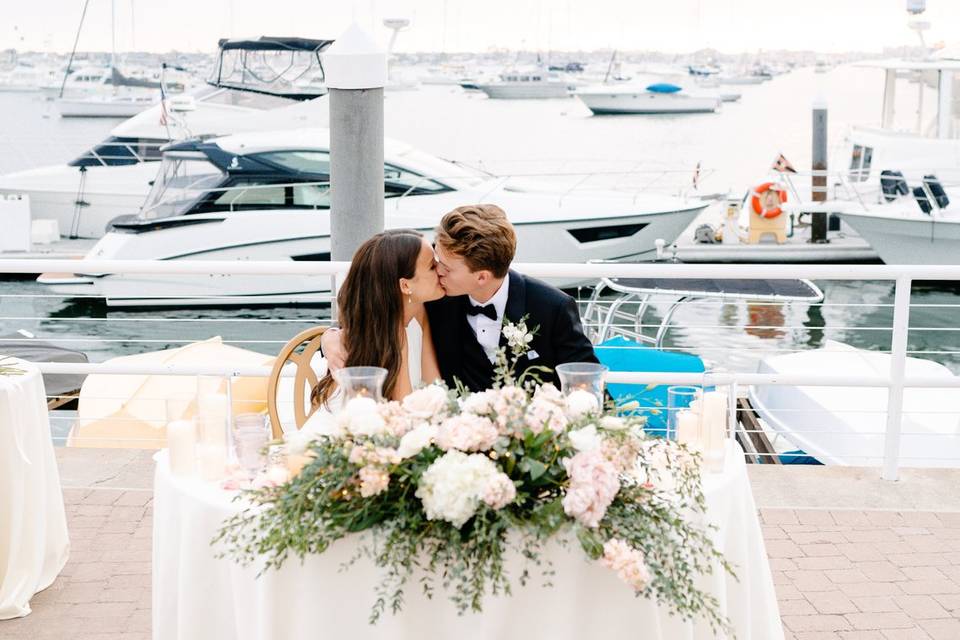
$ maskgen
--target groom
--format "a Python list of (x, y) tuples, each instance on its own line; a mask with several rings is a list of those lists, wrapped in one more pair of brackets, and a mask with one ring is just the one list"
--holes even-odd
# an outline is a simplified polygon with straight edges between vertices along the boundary
[[(441, 375), (451, 389), (458, 380), (472, 391), (488, 390), (493, 384), (495, 354), (498, 347), (507, 344), (501, 333), (504, 320), (516, 323), (525, 318), (526, 326), (535, 333), (528, 352), (518, 360), (516, 371), (518, 375), (531, 366), (546, 366), (552, 372), (541, 375), (541, 380), (559, 385), (554, 370), (558, 364), (569, 362), (597, 362), (591, 342), (584, 334), (575, 300), (558, 289), (536, 279), (525, 276), (509, 268), (516, 252), (516, 234), (502, 209), (494, 205), (484, 204), (458, 207), (444, 216), (436, 230), (435, 244), (440, 282), (446, 292), (446, 297), (425, 304)], [(343, 365), (339, 337), (335, 332), (327, 332), (322, 339), (322, 348), (333, 370)]]
[(506, 344), (501, 332), (504, 320), (516, 323), (525, 318), (527, 329), (536, 330), (528, 352), (517, 363), (517, 375), (530, 366), (546, 366), (552, 371), (542, 376), (544, 382), (559, 384), (553, 371), (557, 365), (567, 362), (597, 362), (591, 342), (584, 334), (575, 300), (554, 287), (509, 269), (516, 250), (516, 234), (502, 209), (494, 205), (483, 204), (458, 207), (444, 216), (434, 235), (440, 282), (448, 296), (426, 305), (441, 374), (448, 385), (453, 385), (455, 377), (474, 392), (492, 387), (495, 354), (498, 347)]

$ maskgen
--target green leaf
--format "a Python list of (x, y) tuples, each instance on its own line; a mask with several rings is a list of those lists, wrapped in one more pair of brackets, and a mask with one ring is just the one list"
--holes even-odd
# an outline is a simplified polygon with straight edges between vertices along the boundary
[(526, 468), (532, 480), (536, 480), (546, 472), (547, 466), (543, 463), (537, 460), (529, 458), (524, 459), (526, 466)]
[(583, 549), (588, 556), (595, 560), (600, 558), (603, 554), (603, 545), (598, 535), (594, 530), (583, 527), (578, 527), (576, 535)]

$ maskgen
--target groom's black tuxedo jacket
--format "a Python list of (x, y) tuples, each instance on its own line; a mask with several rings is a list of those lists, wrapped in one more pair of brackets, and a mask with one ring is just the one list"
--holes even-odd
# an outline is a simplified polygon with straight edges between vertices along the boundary
[[(516, 368), (517, 375), (530, 366), (545, 366), (551, 368), (551, 373), (541, 374), (541, 380), (559, 385), (553, 370), (559, 364), (570, 362), (598, 362), (592, 345), (584, 334), (575, 300), (558, 289), (536, 279), (528, 277), (511, 270), (509, 276), (509, 291), (503, 321), (518, 322), (526, 316), (526, 324), (529, 330), (536, 329), (528, 356), (521, 357)], [(432, 336), (442, 377), (452, 389), (456, 378), (474, 392), (492, 387), (494, 366), (487, 357), (467, 319), (466, 308), (470, 303), (467, 295), (448, 297), (426, 304)], [(501, 334), (501, 346), (507, 344)]]

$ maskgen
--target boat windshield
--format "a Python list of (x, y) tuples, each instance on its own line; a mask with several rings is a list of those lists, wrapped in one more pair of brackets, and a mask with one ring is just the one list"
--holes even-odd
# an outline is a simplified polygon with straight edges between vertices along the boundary
[(463, 189), (475, 187), (489, 180), (492, 176), (474, 168), (440, 158), (418, 150), (409, 150), (401, 155), (408, 168), (413, 168), (421, 175), (456, 189)]
[(176, 215), (187, 210), (210, 190), (217, 187), (225, 178), (224, 174), (201, 154), (181, 153), (166, 153), (163, 158), (160, 169), (141, 210), (140, 217), (144, 219), (158, 219)]

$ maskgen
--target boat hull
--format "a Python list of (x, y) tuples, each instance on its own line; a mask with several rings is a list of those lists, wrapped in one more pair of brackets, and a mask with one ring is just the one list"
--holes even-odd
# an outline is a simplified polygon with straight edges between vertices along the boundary
[(596, 115), (624, 115), (628, 114), (647, 115), (668, 114), (713, 113), (719, 108), (721, 101), (718, 97), (701, 97), (671, 94), (661, 94), (640, 91), (635, 93), (623, 92), (578, 92), (574, 94)]
[[(86, 256), (91, 259), (153, 259), (305, 261), (330, 259), (329, 211), (297, 211), (242, 212), (232, 216), (200, 215), (191, 219), (210, 219), (201, 233), (196, 225), (169, 228), (145, 233), (109, 233)], [(108, 305), (120, 307), (189, 306), (243, 306), (273, 304), (320, 304), (329, 302), (329, 276), (213, 275), (144, 274), (83, 276), (82, 263), (77, 265), (80, 276), (73, 279), (58, 277), (38, 280), (56, 293), (69, 297), (93, 295), (105, 298)], [(647, 260), (655, 258), (657, 238), (670, 241), (678, 236), (707, 205), (693, 202), (689, 208), (590, 219), (585, 217), (563, 221), (515, 221), (518, 244), (517, 262), (586, 262), (592, 260)], [(412, 215), (387, 213), (387, 227), (417, 228), (430, 238), (444, 208), (439, 201), (426, 214), (424, 209)], [(595, 229), (629, 228), (633, 233), (611, 238), (596, 237)], [(577, 286), (582, 278), (553, 282), (558, 286)]]
[(842, 218), (870, 244), (886, 264), (900, 264), (947, 265), (960, 264), (960, 218), (947, 219), (929, 216), (925, 214), (885, 215), (866, 213), (843, 213)]
[(562, 83), (544, 83), (494, 83), (490, 84), (476, 83), (474, 88), (485, 93), (490, 99), (556, 99), (569, 97), (571, 89), (569, 85)]

